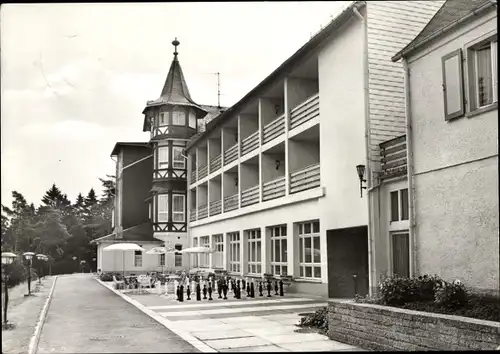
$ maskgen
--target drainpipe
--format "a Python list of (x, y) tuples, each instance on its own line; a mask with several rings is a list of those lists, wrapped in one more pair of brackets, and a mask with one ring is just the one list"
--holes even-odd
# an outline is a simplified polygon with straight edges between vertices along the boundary
[(414, 203), (415, 205), (413, 178), (413, 150), (412, 127), (411, 105), (410, 86), (410, 74), (408, 66), (407, 59), (403, 57), (402, 61), (404, 73), (405, 110), (406, 120), (407, 157), (407, 170), (408, 188), (409, 210), (409, 239), (411, 247), (410, 248), (410, 273), (412, 276), (416, 276), (417, 266), (416, 251), (417, 245), (415, 231), (416, 223), (415, 210)]
[(369, 290), (369, 294), (372, 295), (373, 282), (376, 282), (374, 262), (375, 255), (374, 250), (373, 234), (372, 229), (373, 225), (372, 216), (373, 211), (371, 197), (373, 189), (372, 186), (372, 177), (370, 151), (371, 142), (370, 135), (370, 121), (369, 98), (369, 78), (368, 55), (368, 44), (367, 21), (360, 13), (357, 7), (353, 7), (353, 12), (362, 23), (363, 29), (363, 61), (364, 83), (365, 134), (365, 150), (366, 160), (367, 192), (366, 194), (368, 206), (368, 253)]

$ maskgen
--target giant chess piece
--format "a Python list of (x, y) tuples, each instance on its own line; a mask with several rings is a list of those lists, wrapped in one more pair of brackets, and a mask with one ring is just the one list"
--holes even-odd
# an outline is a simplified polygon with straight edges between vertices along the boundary
[(223, 295), (224, 295), (223, 299), (226, 300), (227, 300), (227, 297), (228, 287), (227, 283), (224, 283), (223, 287), (222, 291), (223, 289)]
[(236, 281), (234, 281), (233, 286), (233, 297), (237, 299), (238, 298), (237, 295), (238, 295), (237, 292), (237, 285)]
[(180, 285), (179, 292), (179, 301), (182, 302), (184, 301), (184, 285)]
[(176, 291), (176, 300), (179, 301), (180, 301), (180, 292), (179, 294), (180, 290), (180, 288), (181, 287), (177, 286)]
[(246, 281), (247, 280), (243, 279), (241, 281), (241, 289), (243, 289), (243, 291), (246, 291)]
[(263, 296), (263, 289), (262, 282), (263, 281), (259, 282), (259, 296)]
[(251, 297), (250, 286), (250, 282), (248, 282), (247, 281), (246, 286), (247, 297)]
[(254, 283), (253, 280), (250, 286), (250, 297), (253, 298), (255, 297), (255, 292)]
[(187, 300), (191, 300), (190, 295), (191, 295), (191, 291), (190, 286), (188, 283), (186, 292), (187, 294)]
[(212, 282), (209, 282), (208, 291), (209, 296), (208, 300), (213, 300), (212, 297)]
[(241, 291), (239, 284), (237, 282), (235, 290), (235, 295), (236, 299), (241, 299), (241, 295), (240, 291)]
[(196, 297), (197, 301), (201, 301), (201, 290), (200, 285), (201, 284), (197, 283), (196, 288)]
[(207, 297), (207, 291), (206, 284), (204, 284), (203, 287), (203, 299), (205, 299), (206, 301)]
[(284, 285), (282, 280), (280, 280), (279, 285), (279, 294), (280, 296), (284, 296), (284, 292), (283, 285)]
[(267, 290), (268, 294), (267, 297), (271, 297), (271, 282), (272, 281), (268, 280), (267, 285)]
[(276, 297), (278, 294), (278, 289), (279, 289), (278, 285), (278, 281), (276, 279), (275, 281), (274, 288)]

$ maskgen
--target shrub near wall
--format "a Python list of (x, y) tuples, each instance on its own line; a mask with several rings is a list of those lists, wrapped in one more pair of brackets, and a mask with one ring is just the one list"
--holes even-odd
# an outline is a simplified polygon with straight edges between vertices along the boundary
[(405, 351), (420, 350), (489, 350), (496, 349), (500, 344), (500, 323), (456, 316), (428, 313), (377, 305), (346, 302), (331, 300), (329, 303), (328, 338), (366, 349), (379, 350), (401, 350)]

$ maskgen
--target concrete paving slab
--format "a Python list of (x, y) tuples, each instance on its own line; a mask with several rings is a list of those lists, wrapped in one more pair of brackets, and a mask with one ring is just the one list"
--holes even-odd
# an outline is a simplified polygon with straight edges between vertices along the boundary
[(255, 335), (246, 331), (239, 329), (233, 329), (229, 330), (223, 331), (218, 330), (214, 331), (198, 332), (192, 332), (193, 335), (201, 340), (207, 340), (224, 339), (235, 338), (250, 337), (254, 337)]
[(209, 340), (205, 341), (206, 344), (213, 348), (217, 350), (229, 349), (233, 348), (250, 347), (268, 345), (272, 344), (269, 341), (258, 337), (245, 337), (243, 338), (226, 339), (216, 340)]
[(355, 350), (356, 348), (350, 345), (330, 340), (324, 340), (320, 341), (314, 341), (299, 343), (289, 343), (279, 344), (279, 346), (285, 349), (296, 352), (319, 351), (324, 351)]
[(223, 350), (226, 352), (289, 352), (289, 350), (280, 347), (275, 345), (266, 345), (264, 346), (251, 347), (247, 347), (228, 349)]
[(279, 334), (281, 335), (273, 334), (261, 334), (259, 337), (269, 340), (271, 343), (275, 344), (296, 343), (311, 342), (329, 340), (329, 338), (325, 336), (315, 333), (289, 333), (287, 334)]
[(299, 328), (300, 327), (292, 326), (274, 325), (276, 326), (262, 328), (262, 327), (249, 328), (245, 328), (244, 330), (249, 333), (251, 333), (257, 336), (260, 336), (264, 334), (270, 335), (289, 334), (293, 334), (295, 330)]

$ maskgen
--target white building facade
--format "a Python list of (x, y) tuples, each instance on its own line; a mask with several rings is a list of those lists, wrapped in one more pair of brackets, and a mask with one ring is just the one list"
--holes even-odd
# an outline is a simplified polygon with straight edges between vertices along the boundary
[[(197, 266), (224, 269), (236, 276), (261, 278), (264, 273), (292, 276), (293, 280), (290, 290), (328, 297), (351, 297), (356, 293), (368, 293), (387, 269), (387, 253), (380, 253), (381, 261), (376, 259), (378, 243), (387, 244), (388, 230), (379, 227), (380, 203), (385, 197), (373, 187), (380, 185), (381, 161), (379, 144), (406, 134), (403, 65), (391, 62), (391, 55), (405, 46), (417, 35), (442, 5), (443, 1), (406, 1), (374, 2), (355, 2), (247, 95), (208, 124), (205, 133), (190, 141), (186, 149), (188, 156), (188, 235), (191, 245), (208, 245), (217, 250), (214, 254), (196, 258)], [(361, 190), (356, 165), (364, 165), (366, 170)]]

